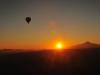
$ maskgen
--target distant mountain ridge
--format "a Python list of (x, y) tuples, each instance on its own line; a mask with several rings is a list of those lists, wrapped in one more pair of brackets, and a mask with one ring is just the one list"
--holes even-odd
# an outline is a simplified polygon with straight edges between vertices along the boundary
[(87, 41), (87, 42), (80, 44), (70, 47), (72, 49), (78, 49), (91, 48), (100, 48), (100, 45), (98, 44), (97, 44)]

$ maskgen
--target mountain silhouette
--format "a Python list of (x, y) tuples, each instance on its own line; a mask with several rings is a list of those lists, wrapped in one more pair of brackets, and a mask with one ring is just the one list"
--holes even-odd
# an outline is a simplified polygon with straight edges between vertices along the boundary
[(98, 44), (96, 44), (88, 41), (86, 42), (81, 44), (75, 45), (69, 48), (74, 49), (78, 49), (91, 48), (100, 48), (100, 45)]
[(13, 73), (19, 75), (30, 75), (28, 74), (35, 75), (100, 75), (100, 45), (94, 43), (88, 42), (87, 42), (73, 46), (73, 49), (69, 49), (67, 50), (66, 48), (66, 51), (61, 53), (61, 56), (59, 52), (58, 54), (52, 51), (44, 51), (46, 50), (39, 51), (41, 50), (37, 51), (32, 51), (32, 50), (28, 52), (29, 51), (25, 52), (23, 51), (18, 52), (14, 51), (13, 50), (9, 51), (10, 49), (7, 50), (7, 52), (2, 50), (1, 51), (3, 52), (0, 52), (0, 73), (6, 73), (10, 74)]

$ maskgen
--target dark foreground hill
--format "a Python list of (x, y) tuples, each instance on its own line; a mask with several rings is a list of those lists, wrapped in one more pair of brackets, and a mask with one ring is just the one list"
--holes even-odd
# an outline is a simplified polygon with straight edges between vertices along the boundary
[(4, 73), (21, 75), (100, 75), (100, 48), (86, 48), (84, 49), (76, 49), (64, 50), (64, 52), (60, 53), (61, 52), (56, 53), (58, 52), (48, 51), (38, 51), (22, 52), (0, 52), (0, 73)]

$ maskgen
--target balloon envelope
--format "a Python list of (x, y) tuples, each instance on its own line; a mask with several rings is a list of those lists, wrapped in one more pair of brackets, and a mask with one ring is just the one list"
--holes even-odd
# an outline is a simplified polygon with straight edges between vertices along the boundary
[(29, 24), (31, 20), (31, 17), (26, 17), (26, 22)]

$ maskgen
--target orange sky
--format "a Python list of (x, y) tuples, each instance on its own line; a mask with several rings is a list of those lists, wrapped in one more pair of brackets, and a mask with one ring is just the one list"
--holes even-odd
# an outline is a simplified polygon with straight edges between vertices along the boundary
[[(15, 1), (3, 0), (1, 1), (0, 2), (0, 18), (1, 16), (0, 25), (0, 48), (13, 48), (17, 49), (21, 48), (30, 49), (37, 49), (52, 48), (55, 43), (59, 41), (63, 42), (66, 48), (67, 47), (75, 44), (82, 43), (88, 41), (100, 44), (100, 5), (100, 1), (99, 0), (95, 2), (95, 0), (93, 1), (87, 0), (89, 1), (82, 0), (84, 1), (79, 0), (75, 1), (75, 0), (36, 0), (17, 0)], [(25, 20), (26, 16), (27, 18), (29, 15), (32, 19), (30, 23), (29, 25)], [(59, 38), (61, 39), (58, 39)]]

